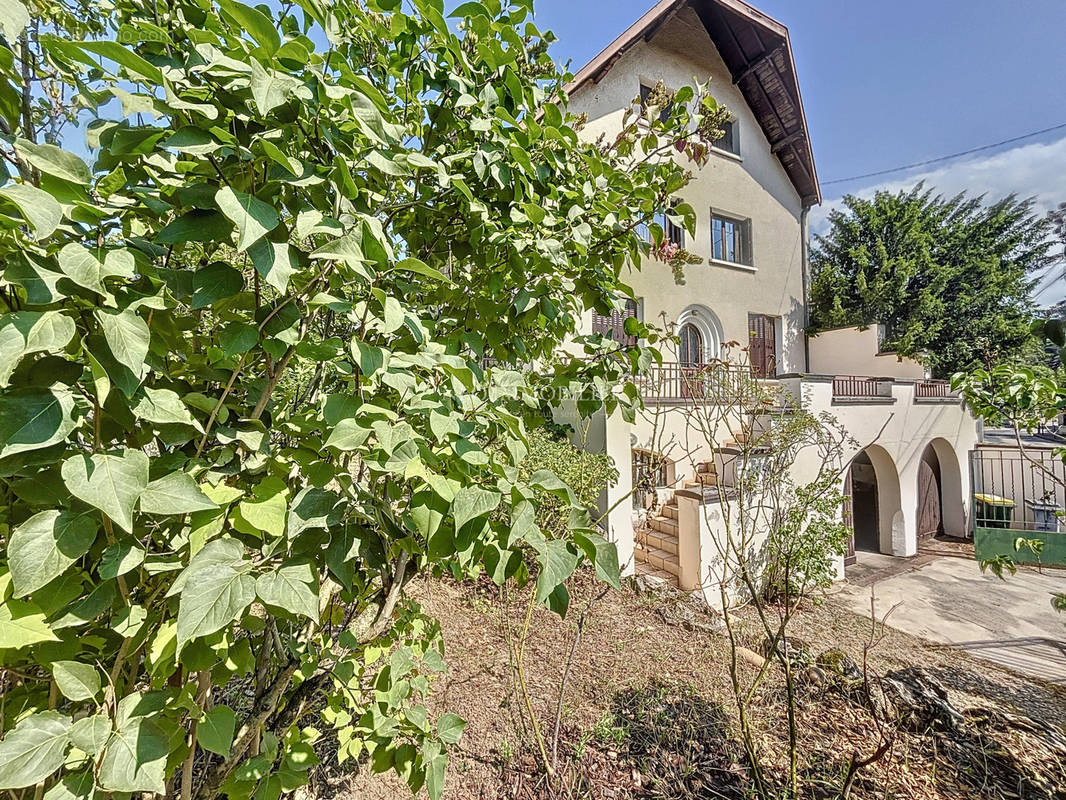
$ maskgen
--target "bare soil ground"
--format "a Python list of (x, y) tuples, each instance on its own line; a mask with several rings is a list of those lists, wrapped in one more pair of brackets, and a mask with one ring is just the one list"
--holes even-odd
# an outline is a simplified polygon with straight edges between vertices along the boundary
[[(512, 671), (511, 643), (525, 615), (529, 590), (501, 594), (492, 584), (426, 580), (414, 589), (425, 610), (441, 621), (450, 671), (437, 685), (431, 711), (459, 713), (469, 723), (449, 769), (445, 797), (460, 800), (511, 798), (744, 798), (751, 788), (736, 734), (736, 714), (728, 677), (730, 650), (723, 634), (681, 628), (656, 593), (612, 592), (592, 606), (572, 662), (560, 717), (556, 778), (549, 781), (538, 767), (537, 750)], [(1023, 736), (1011, 753), (991, 744), (975, 763), (932, 732), (901, 732), (886, 757), (863, 772), (851, 794), (857, 798), (1001, 798), (1066, 797), (1066, 764), (1049, 764), (1041, 749)], [(947, 689), (953, 704), (980, 719), (988, 708), (1066, 729), (1066, 693), (1060, 687), (1022, 677), (984, 661), (889, 629), (869, 658), (870, 670), (880, 673), (921, 664)], [(809, 797), (836, 797), (851, 753), (870, 754), (878, 744), (871, 715), (824, 682), (813, 681), (799, 695), (799, 728)], [(583, 574), (573, 581), (571, 612), (564, 621), (544, 610), (534, 610), (524, 662), (529, 695), (551, 754), (560, 683), (583, 610), (601, 587)], [(799, 612), (791, 632), (815, 654), (838, 647), (861, 664), (863, 643), (870, 637), (870, 622), (828, 601)], [(782, 682), (776, 670), (755, 699), (758, 742), (768, 761), (780, 771), (787, 751)], [(410, 790), (393, 774), (374, 775), (363, 765), (358, 773), (332, 774), (315, 792), (362, 800), (407, 800)], [(741, 631), (747, 646), (758, 651), (762, 638), (749, 608), (741, 612)], [(1028, 757), (1042, 776), (1041, 785), (1018, 784), (1014, 768)]]

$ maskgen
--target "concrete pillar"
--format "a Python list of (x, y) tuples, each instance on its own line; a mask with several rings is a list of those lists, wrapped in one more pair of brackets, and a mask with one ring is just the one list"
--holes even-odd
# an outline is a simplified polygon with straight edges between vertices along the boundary
[(912, 458), (899, 476), (899, 507), (890, 511), (891, 555), (908, 557), (917, 554), (918, 464), (919, 460)]
[(703, 583), (701, 541), (702, 509), (702, 497), (700, 492), (687, 489), (678, 489), (674, 494), (678, 510), (678, 533), (679, 587), (688, 593), (700, 588)]
[(622, 418), (621, 410), (616, 410), (605, 422), (605, 451), (612, 460), (619, 476), (616, 484), (607, 490), (606, 505), (607, 515), (606, 522), (608, 538), (616, 544), (623, 575), (632, 575), (635, 570), (634, 550), (635, 540), (633, 524), (632, 473), (632, 425)]

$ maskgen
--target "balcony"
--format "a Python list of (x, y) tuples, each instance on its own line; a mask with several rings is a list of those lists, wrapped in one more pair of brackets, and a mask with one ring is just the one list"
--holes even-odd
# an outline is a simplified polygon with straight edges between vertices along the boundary
[(833, 378), (833, 402), (894, 402), (892, 387), (894, 382), (892, 378), (885, 378), (847, 375), (838, 375)]
[(950, 383), (945, 380), (919, 380), (915, 384), (914, 403), (947, 401), (955, 402), (959, 400), (959, 394), (951, 390)]
[(719, 404), (734, 403), (742, 399), (754, 400), (758, 390), (758, 383), (749, 366), (718, 361), (705, 364), (686, 364), (670, 362), (654, 365), (633, 380), (646, 403), (655, 404)]

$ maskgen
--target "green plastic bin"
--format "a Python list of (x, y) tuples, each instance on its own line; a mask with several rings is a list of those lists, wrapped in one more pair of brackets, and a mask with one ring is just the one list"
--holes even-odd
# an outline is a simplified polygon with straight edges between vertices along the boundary
[(1016, 503), (1008, 498), (992, 494), (975, 494), (974, 498), (977, 504), (977, 510), (976, 521), (978, 526), (992, 528), (1010, 528)]

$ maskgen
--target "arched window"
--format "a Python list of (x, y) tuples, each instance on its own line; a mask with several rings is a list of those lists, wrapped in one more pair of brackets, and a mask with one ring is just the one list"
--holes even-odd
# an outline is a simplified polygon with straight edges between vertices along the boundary
[(721, 325), (716, 315), (709, 309), (701, 305), (693, 305), (685, 309), (677, 319), (677, 330), (680, 340), (679, 361), (683, 364), (700, 365), (721, 357), (721, 350), (724, 339)]
[(693, 323), (686, 323), (681, 326), (679, 333), (680, 337), (679, 360), (681, 364), (688, 366), (698, 365), (704, 363), (704, 348), (703, 337), (699, 329)]

